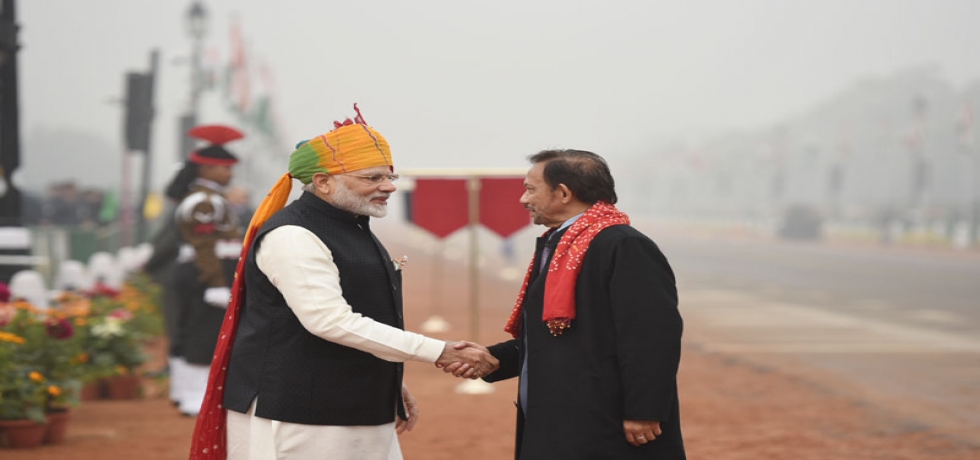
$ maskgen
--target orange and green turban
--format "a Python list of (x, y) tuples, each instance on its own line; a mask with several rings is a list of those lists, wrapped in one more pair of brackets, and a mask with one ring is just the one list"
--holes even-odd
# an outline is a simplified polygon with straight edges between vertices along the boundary
[(378, 166), (388, 166), (393, 172), (394, 168), (389, 145), (381, 134), (369, 126), (363, 118), (356, 104), (353, 105), (357, 116), (352, 120), (348, 118), (343, 122), (334, 122), (334, 129), (308, 141), (301, 142), (290, 156), (287, 173), (282, 176), (256, 211), (250, 224), (246, 236), (246, 243), (251, 234), (256, 230), (273, 214), (283, 208), (290, 192), (293, 178), (297, 179), (304, 184), (309, 184), (316, 173), (336, 175)]
[(365, 124), (359, 113), (353, 122), (349, 118), (343, 123), (335, 122), (336, 129), (300, 144), (290, 157), (289, 166), (289, 173), (304, 184), (309, 184), (316, 173), (341, 174), (377, 166), (388, 166), (393, 169), (390, 148), (387, 142), (381, 134)]

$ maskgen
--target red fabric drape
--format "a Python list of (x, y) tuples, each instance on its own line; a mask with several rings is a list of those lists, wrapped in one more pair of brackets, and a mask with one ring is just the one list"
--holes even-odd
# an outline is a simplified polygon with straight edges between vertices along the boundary
[(417, 179), (415, 189), (412, 194), (412, 219), (415, 224), (441, 239), (464, 227), (468, 224), (468, 195), (466, 179)]
[(531, 223), (529, 212), (521, 205), (519, 201), (525, 190), (522, 178), (482, 178), (479, 197), (480, 209), (480, 223), (505, 239)]

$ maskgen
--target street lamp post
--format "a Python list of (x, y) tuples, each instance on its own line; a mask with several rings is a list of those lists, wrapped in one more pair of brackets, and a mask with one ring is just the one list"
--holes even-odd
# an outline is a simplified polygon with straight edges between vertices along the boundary
[(16, 22), (15, 7), (15, 0), (2, 0), (0, 14), (0, 281), (7, 282), (15, 272), (28, 267), (31, 238), (29, 231), (23, 227), (21, 208), (21, 194), (13, 177), (20, 165), (20, 151), (17, 54), (19, 49), (18, 36), (19, 27)]
[(177, 157), (185, 161), (194, 146), (194, 140), (185, 134), (189, 129), (197, 125), (197, 121), (202, 83), (201, 57), (202, 53), (203, 40), (207, 33), (209, 17), (207, 11), (200, 0), (195, 0), (187, 11), (185, 16), (187, 33), (191, 36), (193, 42), (192, 46), (191, 63), (190, 98), (188, 111), (181, 118), (179, 124), (180, 151)]

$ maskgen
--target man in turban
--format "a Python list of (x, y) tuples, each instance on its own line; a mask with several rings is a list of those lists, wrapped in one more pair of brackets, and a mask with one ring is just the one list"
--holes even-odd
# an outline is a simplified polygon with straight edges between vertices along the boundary
[[(391, 152), (385, 137), (365, 123), (358, 110), (356, 119), (335, 124), (334, 130), (300, 144), (289, 160), (289, 173), (283, 176), (254, 214), (247, 233), (232, 298), (212, 366), (208, 394), (199, 417), (192, 444), (191, 458), (286, 459), (392, 460), (402, 458), (396, 434), (412, 428), (418, 417), (417, 405), (402, 382), (404, 361), (411, 360), (441, 364), (465, 363), (482, 376), (496, 369), (497, 361), (486, 352), (474, 347), (462, 348), (404, 330), (400, 271), (403, 261), (393, 260), (370, 228), (370, 217), (385, 217), (388, 197), (395, 191)], [(304, 183), (304, 194), (284, 208), (293, 177)]]

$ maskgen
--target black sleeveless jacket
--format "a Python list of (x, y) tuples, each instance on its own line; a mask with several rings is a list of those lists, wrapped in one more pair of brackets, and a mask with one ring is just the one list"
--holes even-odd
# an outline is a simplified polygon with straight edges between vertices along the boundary
[(322, 339), (308, 332), (287, 305), (282, 295), (258, 268), (255, 255), (268, 231), (286, 225), (300, 226), (313, 232), (328, 247), (339, 270), (343, 296), (354, 311), (381, 323), (404, 329), (401, 290), (401, 273), (395, 271), (388, 253), (370, 230), (368, 217), (359, 217), (336, 208), (308, 192), (273, 216), (258, 232), (247, 258), (244, 273), (247, 288), (227, 375), (224, 403), (229, 410), (246, 413), (255, 397), (259, 399), (255, 414), (259, 417), (286, 422), (317, 425), (378, 425), (394, 422), (396, 410), (404, 418), (401, 390), (403, 364), (383, 360), (367, 353)]

